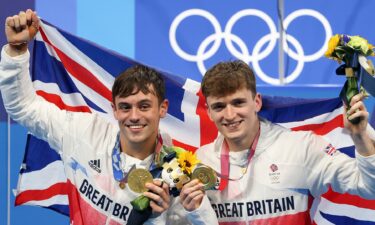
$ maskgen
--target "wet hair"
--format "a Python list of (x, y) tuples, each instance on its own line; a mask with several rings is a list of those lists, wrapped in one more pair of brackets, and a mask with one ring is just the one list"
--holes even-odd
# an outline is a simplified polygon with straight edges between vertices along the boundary
[[(136, 65), (129, 68), (116, 77), (112, 89), (112, 101), (115, 105), (115, 97), (126, 97), (137, 94), (140, 91), (145, 94), (151, 93), (155, 95), (158, 99), (160, 105), (165, 98), (165, 84), (163, 78), (161, 74), (155, 70), (146, 66), (140, 65)], [(153, 87), (153, 90), (150, 88)]]
[(231, 61), (221, 62), (215, 65), (206, 72), (203, 78), (201, 85), (203, 95), (207, 98), (208, 96), (221, 97), (234, 93), (238, 90), (244, 88), (249, 89), (252, 93), (253, 97), (255, 97), (256, 91), (256, 83), (254, 74), (251, 68), (244, 62), (240, 60)]

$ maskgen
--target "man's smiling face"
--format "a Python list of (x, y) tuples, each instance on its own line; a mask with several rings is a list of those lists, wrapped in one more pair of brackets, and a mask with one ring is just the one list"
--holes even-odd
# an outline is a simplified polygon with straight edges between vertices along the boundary
[(167, 110), (168, 103), (165, 99), (160, 105), (158, 99), (154, 94), (154, 90), (152, 86), (150, 86), (150, 93), (145, 94), (141, 91), (126, 97), (122, 97), (116, 96), (115, 99), (113, 109), (115, 119), (118, 120), (120, 130), (126, 142), (134, 144), (140, 144), (148, 142), (150, 139), (155, 142), (158, 132), (159, 126), (159, 122), (161, 118), (165, 117)]
[(256, 94), (254, 98), (251, 91), (245, 88), (241, 88), (241, 89), (231, 94), (222, 97), (208, 96), (206, 100), (207, 104), (208, 113), (211, 119), (216, 125), (218, 129), (228, 142), (239, 143), (243, 143), (243, 141), (247, 139), (252, 129), (257, 129), (259, 121), (257, 114), (261, 107), (261, 98), (259, 94)]

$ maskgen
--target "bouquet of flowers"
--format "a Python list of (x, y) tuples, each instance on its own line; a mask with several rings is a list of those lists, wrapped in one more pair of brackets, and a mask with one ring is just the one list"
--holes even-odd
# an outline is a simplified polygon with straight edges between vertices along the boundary
[[(341, 75), (346, 75), (347, 80), (340, 94), (341, 97), (348, 107), (350, 101), (353, 96), (361, 92), (366, 96), (369, 96), (365, 90), (362, 86), (362, 77), (363, 69), (369, 74), (373, 76), (374, 74), (374, 68), (371, 61), (367, 60), (366, 57), (371, 56), (375, 56), (374, 46), (365, 39), (359, 36), (352, 36), (341, 34), (336, 34), (329, 40), (328, 44), (328, 48), (325, 54), (325, 56), (336, 61), (340, 64), (343, 62), (345, 63), (336, 69), (336, 74)], [(353, 123), (358, 123), (359, 119), (355, 121), (350, 121)]]
[(366, 56), (375, 56), (374, 50), (374, 46), (370, 44), (367, 40), (359, 36), (355, 36), (343, 35), (336, 34), (329, 40), (328, 44), (328, 48), (325, 54), (326, 57), (336, 60), (340, 64), (343, 60), (348, 66), (353, 59), (354, 53), (357, 53)]

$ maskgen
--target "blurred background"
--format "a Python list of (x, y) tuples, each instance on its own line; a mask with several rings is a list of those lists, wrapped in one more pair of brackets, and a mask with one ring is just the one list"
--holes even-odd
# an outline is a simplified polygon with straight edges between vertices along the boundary
[[(59, 1), (53, 0), (1, 0), (0, 5), (0, 20), (4, 23), (6, 17), (28, 8), (36, 10), (41, 18), (70, 33), (86, 39), (124, 55), (168, 72), (193, 79), (200, 82), (203, 73), (215, 63), (222, 60), (241, 59), (253, 67), (257, 76), (258, 90), (261, 94), (271, 95), (314, 98), (338, 97), (345, 78), (334, 74), (338, 63), (324, 57), (328, 39), (334, 34), (362, 35), (371, 43), (375, 43), (375, 31), (371, 25), (375, 1), (367, 0), (358, 1), (342, 0), (325, 1), (321, 0), (308, 0), (270, 1), (254, 0), (250, 1), (240, 0), (171, 1), (155, 0), (113, 0), (109, 1), (85, 0), (76, 1), (72, 0)], [(17, 187), (18, 172), (22, 161), (26, 138), (26, 130), (9, 120), (1, 101), (0, 109), (0, 224), (26, 224), (30, 225), (55, 224), (69, 224), (69, 218), (43, 208), (26, 206), (14, 207), (14, 196), (11, 191)], [(366, 102), (367, 107), (372, 114), (375, 101), (370, 97)], [(4, 28), (0, 28), (0, 46), (6, 44)], [(280, 33), (283, 29), (287, 44), (280, 44)]]

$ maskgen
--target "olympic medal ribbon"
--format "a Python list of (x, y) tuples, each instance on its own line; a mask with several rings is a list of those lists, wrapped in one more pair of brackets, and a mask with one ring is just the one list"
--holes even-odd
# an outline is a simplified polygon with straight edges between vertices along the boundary
[(221, 168), (220, 181), (219, 185), (218, 190), (222, 191), (226, 188), (228, 184), (228, 180), (240, 180), (247, 171), (247, 169), (249, 166), (251, 160), (255, 153), (256, 147), (259, 139), (260, 133), (260, 125), (259, 128), (254, 140), (250, 148), (249, 147), (249, 152), (246, 167), (246, 169), (241, 176), (237, 179), (230, 179), (229, 174), (230, 170), (229, 149), (228, 143), (224, 140), (221, 149), (221, 153), (220, 157), (221, 163)]

